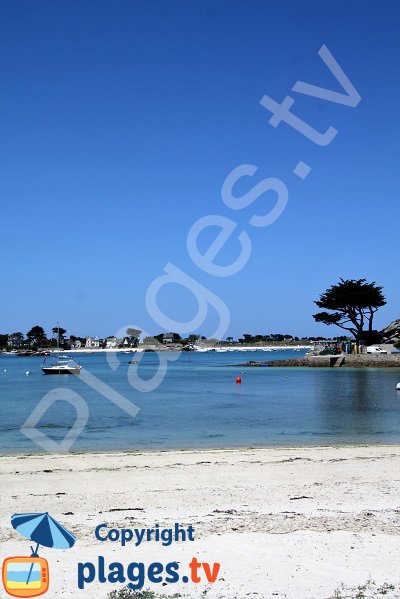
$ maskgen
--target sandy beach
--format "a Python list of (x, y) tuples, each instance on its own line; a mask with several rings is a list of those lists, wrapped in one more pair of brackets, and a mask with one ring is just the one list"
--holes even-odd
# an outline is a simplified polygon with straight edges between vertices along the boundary
[[(84, 454), (2, 457), (1, 538), (1, 557), (27, 554), (30, 545), (10, 527), (10, 517), (14, 512), (49, 512), (79, 537), (75, 548), (63, 552), (44, 548), (40, 554), (50, 560), (52, 597), (106, 597), (108, 592), (123, 585), (91, 583), (82, 593), (76, 588), (77, 562), (94, 561), (100, 554), (110, 561), (130, 562), (178, 561), (185, 565), (192, 557), (222, 564), (215, 584), (144, 585), (160, 592), (199, 598), (205, 589), (208, 597), (324, 599), (332, 596), (341, 583), (353, 588), (371, 579), (381, 586), (385, 581), (395, 586), (384, 596), (400, 597), (400, 576), (398, 566), (400, 559), (400, 446), (364, 446), (360, 447), (342, 447), (183, 451), (148, 453)], [(195, 528), (195, 541), (164, 546), (154, 542), (144, 542), (138, 547), (98, 541), (93, 533), (97, 524), (106, 523), (108, 528), (169, 527), (176, 522)]]
[[(121, 347), (117, 348), (113, 347), (106, 348), (94, 347), (86, 347), (65, 349), (43, 348), (52, 355), (63, 354), (73, 355), (86, 354), (129, 353), (142, 353), (148, 350), (163, 352), (169, 351), (178, 352), (182, 351), (182, 346), (178, 344), (165, 345), (156, 341), (154, 344), (145, 345), (141, 344), (137, 347)], [(239, 345), (215, 345), (211, 344), (204, 347), (201, 351), (232, 352), (243, 352), (264, 351), (268, 352), (282, 350), (292, 350), (311, 349), (313, 345), (259, 345), (253, 346)], [(17, 353), (8, 351), (3, 354), (12, 357)]]

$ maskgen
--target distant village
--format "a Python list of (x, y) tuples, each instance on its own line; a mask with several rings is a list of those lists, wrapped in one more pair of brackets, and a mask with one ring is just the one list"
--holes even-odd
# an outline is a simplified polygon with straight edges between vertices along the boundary
[(135, 335), (127, 335), (123, 337), (110, 336), (103, 338), (96, 336), (91, 336), (83, 337), (72, 335), (66, 337), (66, 330), (60, 327), (59, 331), (54, 327), (52, 336), (48, 337), (42, 328), (37, 326), (32, 328), (25, 336), (22, 332), (17, 332), (5, 335), (0, 335), (0, 348), (11, 350), (17, 350), (33, 348), (46, 349), (55, 349), (57, 346), (63, 349), (109, 349), (129, 347), (136, 347), (139, 343), (139, 334)]
[[(351, 342), (351, 338), (344, 336), (339, 336), (328, 338), (320, 336), (299, 337), (288, 334), (275, 333), (263, 335), (261, 334), (253, 335), (246, 333), (237, 339), (230, 336), (223, 340), (211, 339), (196, 334), (192, 334), (184, 338), (177, 333), (172, 332), (159, 334), (152, 337), (141, 338), (142, 331), (138, 329), (126, 328), (126, 335), (119, 337), (114, 335), (106, 337), (92, 336), (81, 337), (73, 335), (67, 336), (66, 329), (58, 325), (53, 328), (50, 336), (48, 336), (42, 326), (36, 325), (25, 334), (19, 332), (0, 334), (0, 350), (4, 352), (29, 351), (42, 351), (59, 349), (70, 350), (114, 350), (127, 350), (139, 347), (146, 348), (165, 347), (165, 349), (190, 349), (201, 346), (234, 346), (238, 347), (259, 346), (301, 346), (305, 347), (313, 345), (331, 346), (337, 344), (345, 344)], [(395, 320), (378, 334), (377, 343), (394, 344), (397, 348), (400, 338), (400, 320)]]
[(288, 334), (282, 334), (278, 333), (265, 335), (257, 335), (245, 334), (239, 338), (228, 337), (224, 340), (208, 339), (204, 336), (192, 334), (183, 339), (178, 333), (161, 333), (152, 337), (140, 338), (141, 331), (127, 329), (125, 337), (108, 336), (104, 338), (97, 336), (80, 337), (73, 335), (67, 336), (65, 328), (59, 327), (59, 332), (55, 326), (50, 337), (46, 335), (42, 327), (35, 326), (25, 335), (20, 332), (0, 335), (0, 347), (5, 351), (20, 350), (32, 348), (47, 349), (53, 349), (57, 347), (64, 349), (122, 349), (135, 348), (141, 345), (153, 345), (157, 343), (169, 346), (173, 345), (188, 346), (195, 344), (245, 345), (286, 344), (284, 345), (312, 344), (318, 341), (336, 342), (345, 341), (347, 337), (337, 337), (330, 339), (323, 337), (305, 337), (301, 338)]

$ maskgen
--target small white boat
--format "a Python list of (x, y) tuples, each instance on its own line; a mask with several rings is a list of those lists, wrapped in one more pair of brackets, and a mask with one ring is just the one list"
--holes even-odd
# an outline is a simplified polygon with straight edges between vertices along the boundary
[(69, 361), (59, 361), (55, 364), (47, 366), (42, 365), (41, 367), (43, 374), (49, 375), (50, 374), (74, 374), (76, 375), (80, 374), (81, 366), (72, 361), (68, 360)]
[(400, 381), (398, 384), (397, 382), (396, 389), (396, 390), (400, 391)]
[(47, 375), (54, 374), (70, 374), (79, 375), (82, 367), (71, 360), (69, 356), (60, 356), (59, 353), (59, 333), (57, 336), (57, 356), (56, 363), (45, 367), (45, 363), (47, 359), (46, 355), (41, 367), (42, 372)]

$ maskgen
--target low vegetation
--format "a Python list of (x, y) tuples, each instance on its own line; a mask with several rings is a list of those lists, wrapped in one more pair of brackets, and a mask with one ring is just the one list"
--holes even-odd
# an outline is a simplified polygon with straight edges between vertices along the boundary
[(399, 597), (400, 588), (396, 588), (395, 585), (386, 582), (381, 585), (376, 584), (374, 580), (368, 579), (366, 583), (353, 588), (347, 587), (343, 584), (342, 584), (335, 590), (334, 595), (328, 599), (375, 599), (379, 598), (394, 599)]
[[(395, 599), (400, 597), (400, 587), (390, 583), (386, 582), (380, 585), (370, 578), (365, 583), (355, 587), (348, 587), (342, 584), (336, 589), (334, 593), (329, 599)], [(173, 599), (184, 598), (185, 596), (178, 593), (171, 595), (159, 594), (150, 590), (131, 590), (127, 587), (122, 589), (111, 592), (108, 596), (109, 599)], [(203, 595), (207, 596), (207, 591), (204, 591)]]

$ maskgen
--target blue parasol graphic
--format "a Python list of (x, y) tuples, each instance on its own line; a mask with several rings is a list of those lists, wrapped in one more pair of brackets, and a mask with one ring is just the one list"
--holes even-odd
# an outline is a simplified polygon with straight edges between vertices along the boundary
[[(36, 513), (14, 514), (11, 518), (11, 523), (14, 529), (23, 536), (37, 543), (35, 550), (31, 547), (32, 557), (37, 557), (39, 545), (41, 545), (52, 548), (63, 549), (70, 549), (75, 543), (77, 538), (47, 513)], [(27, 583), (29, 583), (30, 578), (33, 567), (33, 562), (28, 576)]]

